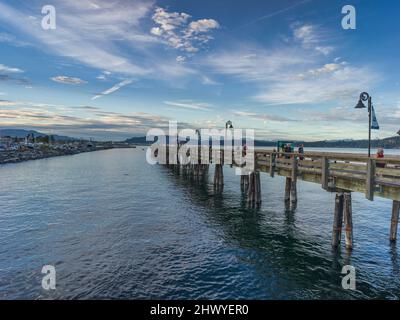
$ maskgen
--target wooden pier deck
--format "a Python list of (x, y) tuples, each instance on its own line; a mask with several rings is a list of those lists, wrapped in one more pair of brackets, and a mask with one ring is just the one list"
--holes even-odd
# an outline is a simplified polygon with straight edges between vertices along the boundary
[(303, 180), (309, 182), (321, 184), (322, 188), (329, 191), (332, 190), (340, 189), (352, 192), (360, 192), (365, 194), (368, 200), (373, 200), (375, 196), (393, 200), (400, 201), (400, 157), (387, 157), (383, 159), (377, 159), (358, 154), (335, 153), (308, 152), (303, 155), (299, 154), (284, 154), (266, 150), (257, 150), (255, 153), (256, 170), (268, 173), (273, 176), (277, 174), (281, 176)]
[[(307, 152), (303, 154), (295, 153), (283, 153), (265, 149), (256, 149), (251, 154), (253, 170), (243, 170), (240, 180), (241, 190), (247, 197), (247, 202), (253, 206), (261, 206), (261, 188), (260, 173), (268, 173), (271, 177), (280, 176), (287, 178), (284, 193), (285, 210), (295, 211), (297, 204), (297, 181), (300, 180), (312, 183), (320, 184), (323, 190), (336, 193), (332, 235), (332, 247), (338, 247), (341, 243), (343, 224), (344, 225), (346, 249), (353, 249), (352, 192), (363, 193), (368, 200), (373, 201), (376, 196), (393, 200), (392, 215), (390, 226), (390, 240), (394, 242), (397, 238), (397, 233), (400, 210), (400, 157), (390, 156), (381, 159), (371, 158), (361, 154), (320, 152)], [(208, 174), (208, 164), (201, 163), (201, 159), (196, 159), (188, 164), (183, 165), (177, 164), (166, 164), (177, 172), (199, 181)], [(219, 152), (212, 149), (210, 153), (205, 157), (215, 163), (214, 178), (214, 187), (216, 191), (222, 192), (224, 183), (223, 172), (223, 160), (221, 164), (214, 160), (224, 158), (224, 151)], [(198, 154), (202, 153), (199, 147)]]

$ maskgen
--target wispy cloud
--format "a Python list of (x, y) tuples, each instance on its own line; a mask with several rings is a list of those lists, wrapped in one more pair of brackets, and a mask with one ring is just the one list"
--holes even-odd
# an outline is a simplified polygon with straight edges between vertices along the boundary
[(8, 107), (6, 106), (14, 106), (15, 104), (15, 102), (7, 100), (0, 100), (0, 106), (4, 107), (4, 106)]
[(106, 90), (99, 94), (92, 97), (92, 100), (95, 100), (101, 98), (102, 96), (111, 94), (132, 83), (134, 81), (131, 79), (127, 79), (123, 81)]
[[(170, 46), (176, 49), (192, 54), (199, 51), (200, 47), (204, 46), (208, 42), (214, 38), (210, 34), (210, 32), (220, 27), (219, 23), (213, 19), (202, 19), (189, 22), (191, 17), (188, 13), (170, 12), (160, 7), (157, 7), (152, 18), (154, 22), (157, 26), (153, 27), (150, 31), (152, 35), (162, 38)], [(179, 58), (181, 63), (183, 58)]]
[(290, 48), (284, 49), (278, 49), (268, 50), (260, 48), (249, 48), (249, 45), (244, 45), (243, 48), (227, 51), (218, 52), (210, 55), (205, 59), (204, 64), (212, 68), (217, 72), (223, 74), (236, 77), (240, 80), (248, 82), (264, 82), (268, 80), (275, 80), (278, 75), (282, 78), (286, 78), (289, 70), (296, 66), (309, 64), (311, 60), (308, 56), (299, 54), (296, 50)]
[(220, 84), (216, 81), (215, 81), (212, 79), (206, 76), (202, 76), (202, 84), (207, 85), (217, 85)]
[[(43, 103), (29, 102), (4, 102), (0, 104), (0, 117), (2, 119), (2, 127), (35, 129), (44, 132), (55, 131), (59, 134), (79, 137), (83, 136), (90, 137), (121, 139), (127, 138), (137, 134), (145, 135), (150, 128), (167, 128), (169, 123), (170, 118), (143, 112), (137, 112), (125, 114), (114, 112), (102, 111), (95, 107), (85, 106), (71, 107), (65, 108), (63, 113), (60, 108)], [(84, 118), (78, 114), (82, 110), (86, 110), (90, 116), (86, 114)], [(74, 112), (75, 108), (78, 113)]]
[(321, 67), (313, 69), (308, 70), (306, 71), (308, 72), (299, 74), (298, 77), (301, 81), (309, 77), (317, 77), (336, 72), (337, 71), (346, 67), (347, 63), (343, 61), (344, 62), (338, 63), (330, 63), (326, 64)]
[(333, 64), (331, 69), (324, 67), (311, 70), (311, 77), (294, 77), (286, 79), (283, 81), (278, 78), (260, 93), (254, 97), (255, 100), (270, 104), (293, 104), (316, 103), (322, 103), (332, 101), (346, 102), (351, 101), (359, 94), (360, 88), (368, 89), (379, 80), (379, 74), (367, 67), (358, 67), (349, 65), (337, 67)]
[(78, 85), (85, 84), (88, 82), (81, 79), (75, 77), (61, 76), (57, 76), (51, 78), (52, 81), (64, 84), (73, 85)]
[(292, 25), (293, 33), (295, 40), (301, 43), (304, 48), (308, 49), (312, 49), (319, 53), (327, 56), (332, 52), (336, 49), (332, 46), (327, 44), (325, 39), (329, 38), (326, 33), (322, 28), (315, 25), (309, 24), (302, 24), (296, 23)]
[(7, 65), (0, 64), (0, 73), (9, 73), (13, 74), (18, 73), (23, 73), (24, 71), (18, 68), (6, 66)]
[(209, 104), (205, 103), (197, 103), (192, 101), (188, 101), (184, 100), (185, 101), (165, 101), (164, 103), (167, 105), (180, 108), (195, 110), (209, 111), (211, 106)]
[(311, 0), (304, 0), (298, 2), (293, 5), (275, 11), (262, 16), (245, 24), (240, 27), (241, 28), (248, 26), (261, 21), (269, 19), (281, 14), (285, 13), (294, 9), (299, 6), (307, 3), (313, 1)]
[(24, 77), (21, 77), (20, 74), (24, 73), (24, 70), (20, 69), (21, 68), (12, 67), (2, 64), (0, 64), (0, 82), (14, 82), (18, 84), (19, 85), (29, 86), (31, 81)]
[(99, 111), (100, 109), (101, 108), (90, 106), (73, 106), (75, 107), (71, 107), (74, 109), (86, 111), (92, 112), (95, 111)]
[(27, 42), (22, 41), (18, 39), (13, 35), (7, 33), (1, 32), (0, 35), (0, 42), (13, 45), (13, 46), (20, 47), (25, 47), (29, 45)]
[(277, 47), (273, 50), (255, 48), (248, 45), (245, 50), (242, 45), (238, 49), (222, 52), (218, 52), (208, 56), (204, 63), (216, 72), (226, 76), (230, 76), (240, 81), (254, 83), (256, 92), (252, 97), (255, 101), (270, 105), (316, 103), (320, 103), (354, 98), (359, 92), (360, 88), (367, 89), (380, 80), (380, 73), (367, 66), (358, 66), (342, 61), (331, 62), (318, 65), (319, 61), (324, 61), (326, 57), (311, 56), (307, 48), (299, 48), (291, 44), (285, 46)]
[(113, 40), (118, 36), (123, 37), (124, 34), (135, 34), (139, 20), (146, 15), (153, 4), (147, 1), (133, 1), (128, 4), (126, 1), (116, 1), (112, 3), (102, 0), (84, 0), (77, 2), (58, 0), (54, 4), (57, 8), (57, 29), (52, 32), (44, 32), (40, 25), (40, 19), (30, 19), (36, 0), (26, 6), (27, 11), (20, 11), (0, 2), (0, 20), (11, 25), (44, 45), (51, 52), (74, 59), (89, 66), (102, 69), (106, 66), (110, 69), (123, 73), (143, 74), (147, 71), (131, 62), (122, 56), (113, 44)]
[(246, 111), (234, 111), (233, 113), (235, 116), (249, 118), (253, 120), (258, 121), (269, 122), (267, 121), (276, 122), (290, 122), (297, 121), (299, 120), (289, 118), (287, 117), (275, 115), (270, 115), (262, 113), (257, 113)]
[(141, 21), (151, 13), (154, 7), (154, 0), (116, 0), (112, 2), (105, 0), (83, 0), (74, 2), (65, 0), (54, 0), (52, 4), (57, 7), (57, 29), (46, 32), (41, 28), (40, 19), (32, 19), (32, 16), (37, 16), (37, 8), (40, 4), (38, 0), (32, 0), (18, 10), (7, 4), (0, 2), (0, 22), (22, 34), (40, 49), (44, 50), (48, 53), (67, 58), (84, 65), (101, 70), (108, 70), (123, 77), (141, 77), (163, 79), (169, 80), (173, 77), (183, 77), (194, 73), (189, 67), (183, 65), (170, 56), (155, 54), (153, 50), (155, 45), (159, 45), (161, 42), (159, 37), (149, 34), (148, 29), (142, 31)]

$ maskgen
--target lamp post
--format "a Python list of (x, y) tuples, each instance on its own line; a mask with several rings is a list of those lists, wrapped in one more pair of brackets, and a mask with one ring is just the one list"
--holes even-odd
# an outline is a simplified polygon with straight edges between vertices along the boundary
[(371, 157), (371, 136), (372, 108), (372, 97), (366, 92), (362, 92), (360, 95), (360, 97), (358, 103), (355, 108), (358, 109), (362, 109), (367, 108), (364, 104), (363, 101), (368, 101), (368, 112), (369, 117), (368, 128), (368, 157)]
[[(225, 135), (224, 148), (224, 150), (227, 142), (228, 128), (229, 130), (233, 129), (233, 125), (231, 120), (227, 121), (225, 126), (226, 130)], [(232, 156), (232, 165), (233, 163), (233, 144), (234, 146), (233, 139), (233, 133), (232, 135), (232, 146), (231, 144), (232, 150), (231, 154)], [(226, 149), (227, 151), (227, 148)], [(225, 158), (225, 155), (224, 156)]]
[(201, 133), (199, 129), (196, 129), (195, 133), (196, 133), (198, 137), (198, 141), (197, 156), (198, 161), (196, 162), (199, 164), (201, 164), (201, 148), (202, 144), (201, 137)]

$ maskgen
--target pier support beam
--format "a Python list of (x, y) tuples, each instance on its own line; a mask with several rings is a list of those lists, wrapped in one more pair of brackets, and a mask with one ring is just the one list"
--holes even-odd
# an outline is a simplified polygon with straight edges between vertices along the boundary
[(247, 194), (247, 202), (253, 204), (257, 204), (257, 205), (261, 204), (261, 187), (260, 176), (260, 172), (251, 172), (249, 176), (249, 184)]
[(343, 221), (343, 211), (344, 197), (343, 192), (338, 192), (337, 194), (336, 192), (335, 207), (333, 223), (332, 244), (333, 247), (338, 247), (341, 241), (341, 237)]
[(240, 186), (241, 186), (241, 190), (243, 193), (247, 193), (249, 186), (249, 174), (244, 174), (246, 175), (241, 175)]
[(291, 190), (290, 192), (292, 209), (294, 210), (296, 208), (297, 204), (297, 184), (298, 164), (298, 160), (296, 156), (294, 156), (292, 160), (292, 167), (291, 186)]
[(203, 180), (208, 176), (209, 166), (208, 164), (200, 164), (201, 179), (203, 179)]
[(353, 248), (353, 233), (352, 212), (352, 196), (350, 192), (346, 192), (344, 193), (343, 204), (343, 210), (345, 229), (345, 240), (346, 248), (350, 250)]
[(396, 241), (397, 238), (398, 222), (400, 210), (400, 201), (393, 200), (392, 215), (391, 222), (390, 237), (390, 241)]
[(298, 165), (298, 161), (296, 156), (292, 160), (291, 176), (290, 177), (286, 177), (285, 190), (285, 199), (284, 197), (286, 211), (293, 211), (296, 209), (297, 205), (297, 185)]
[(224, 182), (223, 173), (223, 165), (221, 164), (217, 164), (215, 165), (214, 182), (214, 186), (215, 188), (219, 188), (223, 186)]
[(285, 202), (285, 206), (290, 208), (290, 199), (291, 193), (292, 179), (288, 177), (286, 177), (285, 190), (285, 196), (284, 200)]
[(291, 179), (291, 183), (290, 196), (291, 206), (292, 210), (295, 210), (297, 206), (297, 184), (296, 179)]

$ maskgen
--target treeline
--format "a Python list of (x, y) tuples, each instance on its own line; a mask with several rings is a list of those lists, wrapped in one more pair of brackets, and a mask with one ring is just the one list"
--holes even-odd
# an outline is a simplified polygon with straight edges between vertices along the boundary
[[(368, 148), (368, 140), (330, 140), (310, 142), (302, 141), (292, 141), (297, 145), (304, 144), (305, 147), (326, 148)], [(383, 139), (376, 139), (371, 141), (372, 148), (382, 147), (386, 149), (395, 149), (400, 148), (400, 136), (395, 137), (391, 137)], [(149, 145), (153, 143), (146, 141), (146, 137), (133, 137), (125, 141), (126, 143), (142, 145)], [(277, 143), (275, 141), (255, 140), (255, 146), (263, 147), (275, 147)]]
[[(304, 142), (305, 147), (331, 148), (368, 148), (368, 140), (366, 139), (364, 140), (348, 140), (328, 141)], [(383, 139), (375, 139), (371, 141), (372, 148), (377, 148), (382, 147), (386, 149), (396, 149), (400, 148), (400, 136), (396, 137), (391, 137)]]

